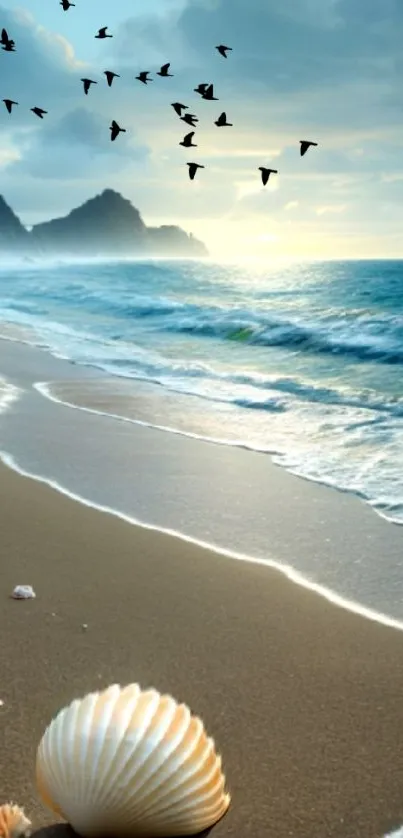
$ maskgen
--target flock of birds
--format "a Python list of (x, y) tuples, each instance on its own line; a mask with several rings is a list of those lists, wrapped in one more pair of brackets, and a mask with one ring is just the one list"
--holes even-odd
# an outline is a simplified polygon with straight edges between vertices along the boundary
[[(189, 106), (183, 104), (178, 101), (170, 104), (180, 120), (193, 128), (197, 126), (198, 118), (195, 114), (184, 112), (189, 110)], [(200, 83), (193, 91), (207, 101), (219, 101), (214, 94), (214, 85), (210, 83)], [(5, 52), (15, 52), (15, 43), (9, 36), (5, 28), (2, 28), (0, 43)], [(268, 183), (271, 174), (278, 174), (278, 170), (266, 167), (260, 166), (261, 179), (264, 186)], [(113, 119), (110, 126), (111, 141), (115, 141), (119, 134), (127, 131)], [(198, 145), (192, 141), (196, 131), (191, 131), (185, 135), (179, 144), (185, 148), (194, 148)], [(198, 170), (206, 168), (203, 164), (188, 161), (189, 177), (193, 181)], [(222, 112), (214, 123), (218, 128), (227, 127), (233, 127), (232, 123), (228, 122), (226, 112)], [(154, 80), (150, 76), (150, 71), (141, 71), (135, 79), (146, 85)], [(169, 72), (171, 63), (165, 63), (156, 74), (162, 78), (172, 78), (173, 74)], [(319, 144), (312, 141), (300, 140), (300, 156), (304, 156), (309, 148)], [(100, 40), (113, 37), (106, 26), (99, 29), (94, 37)], [(223, 58), (228, 59), (228, 52), (232, 51), (232, 47), (221, 44), (215, 48)], [(121, 77), (116, 73), (106, 69), (104, 73), (108, 86), (111, 87), (114, 79)], [(90, 78), (82, 78), (84, 92), (87, 96), (91, 86), (99, 82)], [(7, 98), (2, 100), (9, 114), (11, 114), (13, 107), (19, 105), (16, 101)], [(37, 117), (42, 119), (48, 112), (42, 108), (36, 106), (30, 109)], [(68, 11), (70, 7), (76, 5), (69, 0), (59, 0), (64, 11)]]

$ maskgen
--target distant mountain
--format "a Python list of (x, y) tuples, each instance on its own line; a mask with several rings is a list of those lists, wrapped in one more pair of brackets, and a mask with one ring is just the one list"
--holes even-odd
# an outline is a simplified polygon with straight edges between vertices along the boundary
[(0, 196), (0, 253), (14, 254), (15, 252), (26, 254), (30, 249), (31, 244), (30, 235), (1, 195)]
[(207, 256), (208, 252), (204, 244), (177, 226), (165, 226), (154, 228), (148, 228), (143, 221), (139, 211), (119, 193), (111, 189), (107, 189), (73, 210), (66, 216), (35, 225), (28, 232), (0, 195), (0, 253), (21, 254), (42, 257), (52, 255), (93, 257), (142, 256)]

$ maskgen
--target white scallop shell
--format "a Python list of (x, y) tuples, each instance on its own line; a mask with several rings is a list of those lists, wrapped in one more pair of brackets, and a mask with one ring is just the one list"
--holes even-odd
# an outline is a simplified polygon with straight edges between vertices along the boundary
[(154, 689), (142, 691), (136, 683), (123, 688), (113, 685), (101, 693), (95, 692), (73, 702), (58, 713), (46, 730), (38, 748), (36, 766), (36, 774), (39, 793), (47, 806), (70, 823), (76, 832), (83, 836), (111, 836), (118, 838), (125, 836), (176, 836), (197, 834), (217, 822), (227, 811), (231, 796), (225, 792), (225, 778), (221, 770), (221, 758), (216, 754), (214, 740), (207, 737), (202, 721), (193, 715), (185, 704), (178, 704), (170, 695), (162, 695)]

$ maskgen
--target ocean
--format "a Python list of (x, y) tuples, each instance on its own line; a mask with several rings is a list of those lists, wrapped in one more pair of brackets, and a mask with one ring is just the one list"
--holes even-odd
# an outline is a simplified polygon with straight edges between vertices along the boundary
[[(54, 357), (72, 362), (76, 375), (74, 388), (54, 378), (36, 383), (37, 391), (47, 399), (157, 427), (165, 431), (268, 454), (280, 466), (307, 479), (358, 495), (390, 523), (403, 524), (403, 261), (343, 261), (264, 266), (255, 264), (235, 266), (204, 261), (122, 261), (74, 263), (61, 260), (46, 264), (3, 264), (0, 268), (0, 338), (0, 373), (2, 377), (1, 349), (7, 339), (43, 348)], [(106, 384), (100, 395), (99, 378), (83, 378), (83, 387), (76, 386), (79, 370), (97, 370)], [(19, 395), (4, 383), (0, 395), (6, 408)]]

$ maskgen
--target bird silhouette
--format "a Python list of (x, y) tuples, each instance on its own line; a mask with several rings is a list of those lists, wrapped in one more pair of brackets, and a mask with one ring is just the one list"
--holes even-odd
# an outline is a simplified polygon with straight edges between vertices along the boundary
[(173, 103), (171, 103), (171, 105), (175, 111), (180, 118), (182, 114), (182, 110), (184, 110), (188, 109), (188, 106), (182, 104), (177, 102)]
[(126, 132), (126, 129), (120, 127), (116, 121), (114, 120), (113, 119), (110, 127), (111, 135), (111, 141), (114, 141), (121, 131), (122, 132)]
[(101, 28), (100, 28), (97, 35), (93, 36), (98, 39), (112, 38), (114, 36), (107, 34), (106, 30), (109, 28), (106, 26)]
[(199, 121), (197, 117), (195, 115), (191, 114), (185, 114), (184, 116), (180, 117), (180, 119), (189, 125), (191, 125), (193, 128), (198, 121)]
[(9, 114), (11, 114), (13, 105), (18, 105), (19, 103), (15, 101), (8, 99), (3, 99), (3, 101)]
[(34, 106), (36, 107), (31, 108), (30, 110), (36, 115), (40, 118), (43, 119), (43, 115), (48, 113), (47, 111), (41, 108)]
[(170, 63), (165, 63), (167, 64), (162, 65), (160, 69), (156, 74), (162, 77), (173, 77), (173, 74), (170, 74), (168, 71), (170, 67)]
[(268, 168), (263, 167), (259, 167), (260, 173), (261, 171), (261, 176), (262, 182), (264, 186), (266, 185), (269, 179), (271, 173), (275, 174), (279, 173), (277, 172), (279, 171)]
[(83, 83), (84, 92), (87, 96), (90, 88), (91, 84), (97, 84), (97, 82), (93, 80), (86, 78), (82, 78), (81, 80)]
[(3, 28), (1, 33), (1, 37), (0, 42), (2, 45), (2, 49), (5, 51), (16, 51), (15, 48), (15, 44), (14, 40), (10, 39), (8, 35), (7, 30)]
[(186, 148), (191, 147), (197, 147), (197, 144), (193, 143), (192, 140), (194, 136), (195, 132), (194, 131), (185, 135), (183, 139), (179, 144), (184, 147)]
[(119, 77), (120, 77), (119, 74), (116, 73), (112, 71), (107, 71), (109, 70), (105, 71), (104, 71), (107, 81), (109, 87), (111, 87), (112, 83), (114, 78)]
[(197, 94), (203, 95), (208, 87), (209, 86), (208, 83), (202, 83), (197, 86), (199, 87), (194, 88), (194, 92), (199, 93)]
[(9, 38), (7, 31), (4, 27), (1, 33), (0, 43), (4, 46), (5, 46), (10, 43), (14, 45), (15, 42)]
[(221, 114), (215, 122), (214, 124), (218, 127), (233, 127), (233, 124), (227, 122), (226, 114), (227, 113), (223, 112)]
[(70, 2), (70, 0), (60, 0), (60, 4), (65, 12), (66, 11), (72, 6), (75, 6), (75, 3)]
[(194, 181), (195, 175), (196, 173), (199, 168), (206, 168), (203, 165), (195, 163), (187, 163), (187, 164), (189, 168), (189, 178)]
[(232, 47), (226, 46), (221, 44), (221, 45), (216, 46), (217, 51), (225, 58), (229, 57), (227, 55), (228, 50), (229, 51), (232, 51)]
[(146, 85), (149, 82), (154, 81), (150, 78), (148, 78), (149, 74), (149, 71), (141, 71), (137, 77), (135, 78)]
[(316, 146), (319, 144), (314, 142), (308, 141), (300, 141), (301, 148), (300, 149), (300, 153), (301, 157), (304, 156), (310, 146)]
[(214, 96), (214, 91), (213, 84), (209, 84), (211, 85), (208, 85), (205, 91), (201, 94), (203, 99), (210, 101), (218, 101), (217, 97)]

